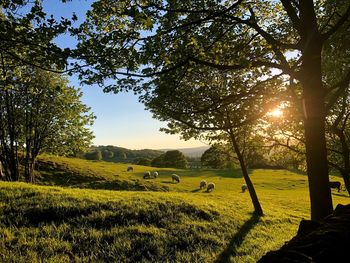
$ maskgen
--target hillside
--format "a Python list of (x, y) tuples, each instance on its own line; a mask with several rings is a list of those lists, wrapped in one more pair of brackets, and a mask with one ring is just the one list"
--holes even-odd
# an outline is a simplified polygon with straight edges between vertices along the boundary
[[(143, 172), (152, 168), (143, 166), (134, 166), (134, 172), (126, 172), (127, 164), (117, 164), (59, 157), (45, 156), (40, 159), (41, 166), (39, 183), (53, 186), (39, 186), (22, 183), (14, 183), (0, 182), (0, 262), (97, 262), (230, 262), (254, 262), (269, 250), (278, 248), (295, 234), (300, 220), (309, 217), (309, 199), (306, 176), (282, 170), (251, 170), (251, 177), (254, 183), (266, 216), (257, 219), (252, 213), (252, 207), (248, 193), (243, 193), (239, 190), (243, 180), (239, 172), (234, 170), (207, 170), (199, 171), (167, 169), (158, 169), (159, 175), (158, 179), (146, 180), (142, 178)], [(207, 193), (197, 187), (201, 179), (214, 182), (216, 186), (213, 192)], [(348, 196), (344, 193), (333, 192), (334, 203), (348, 203)], [(172, 183), (170, 176), (174, 172), (180, 175), (182, 181), (178, 184)]]

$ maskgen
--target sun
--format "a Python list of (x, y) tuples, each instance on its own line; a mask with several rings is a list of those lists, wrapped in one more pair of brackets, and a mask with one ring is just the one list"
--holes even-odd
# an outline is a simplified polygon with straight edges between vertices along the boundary
[(277, 108), (269, 112), (269, 115), (276, 118), (281, 118), (283, 115), (283, 111), (281, 109)]

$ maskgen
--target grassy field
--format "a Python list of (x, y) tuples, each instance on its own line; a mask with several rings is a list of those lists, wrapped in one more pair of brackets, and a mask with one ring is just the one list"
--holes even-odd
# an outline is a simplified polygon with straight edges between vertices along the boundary
[[(309, 202), (306, 176), (283, 170), (251, 170), (251, 178), (256, 187), (265, 215), (259, 218), (252, 214), (252, 206), (248, 193), (242, 193), (240, 187), (244, 181), (239, 172), (232, 170), (192, 170), (158, 169), (159, 175), (158, 179), (144, 180), (142, 176), (144, 171), (156, 169), (150, 167), (134, 166), (134, 172), (126, 172), (127, 164), (117, 164), (56, 157), (44, 156), (40, 160), (38, 185), (0, 182), (0, 262), (193, 262), (255, 262), (268, 251), (279, 247), (296, 233), (299, 221), (303, 218), (309, 219)], [(216, 184), (215, 191), (208, 193), (198, 187), (201, 178)], [(333, 192), (334, 206), (338, 203), (347, 204), (350, 198), (344, 193)], [(178, 184), (171, 183), (171, 173), (179, 174), (182, 181)]]

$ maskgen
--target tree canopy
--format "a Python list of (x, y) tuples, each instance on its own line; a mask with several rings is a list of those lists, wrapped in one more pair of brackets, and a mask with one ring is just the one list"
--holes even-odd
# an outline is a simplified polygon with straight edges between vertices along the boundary
[(82, 94), (79, 90), (75, 89), (67, 85), (67, 80), (62, 76), (30, 66), (24, 66), (16, 69), (16, 71), (7, 72), (6, 82), (1, 85), (0, 94), (0, 161), (2, 162), (7, 180), (19, 180), (19, 164), (21, 159), (24, 159), (25, 175), (26, 180), (30, 182), (34, 182), (34, 176), (33, 171), (36, 158), (39, 153), (46, 152), (63, 155), (74, 155), (90, 146), (93, 135), (87, 126), (92, 125), (95, 118), (88, 107), (80, 101)]
[[(327, 109), (343, 90), (342, 83), (347, 82), (350, 69), (348, 62), (341, 66), (337, 66), (339, 79), (330, 90), (325, 82), (325, 75), (322, 69), (323, 62), (322, 51), (329, 47), (334, 50), (339, 42), (335, 34), (350, 27), (350, 4), (345, 0), (332, 1), (328, 0), (318, 1), (307, 0), (299, 1), (246, 1), (242, 0), (232, 1), (164, 1), (158, 0), (134, 1), (98, 1), (94, 3), (86, 21), (81, 28), (83, 32), (80, 36), (79, 53), (91, 67), (84, 71), (81, 76), (86, 83), (97, 83), (105, 87), (105, 91), (117, 92), (131, 89), (138, 93), (152, 90), (159, 81), (164, 82), (168, 79), (177, 85), (182, 85), (182, 79), (197, 69), (200, 65), (223, 71), (247, 72), (262, 71), (270, 78), (279, 74), (279, 80), (299, 85), (300, 91), (295, 93), (304, 109), (303, 124), (305, 135), (306, 155), (311, 205), (311, 218), (318, 220), (332, 212), (332, 203), (329, 185), (325, 131), (325, 118)], [(294, 84), (288, 87), (290, 92), (294, 92)], [(109, 79), (115, 79), (116, 83), (111, 83)]]

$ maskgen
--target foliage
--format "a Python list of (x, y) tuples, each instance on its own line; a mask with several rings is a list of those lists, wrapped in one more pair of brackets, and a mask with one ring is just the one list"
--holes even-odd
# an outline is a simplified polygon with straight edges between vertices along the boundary
[(107, 150), (103, 150), (102, 153), (103, 160), (104, 159), (112, 159), (114, 156), (114, 152), (106, 149)]
[(203, 166), (214, 168), (227, 168), (233, 165), (231, 160), (232, 158), (229, 153), (229, 150), (225, 149), (222, 148), (224, 147), (219, 147), (221, 146), (217, 144), (212, 146), (207, 150), (205, 151), (201, 157), (201, 162)]
[(185, 168), (189, 165), (188, 164), (187, 160), (183, 154), (183, 153), (177, 150), (170, 150), (172, 151), (168, 151), (160, 156), (153, 159), (151, 163), (152, 166), (157, 167), (166, 167), (181, 168)]
[(151, 161), (153, 161), (147, 158), (140, 158), (137, 162), (136, 164), (139, 165), (147, 166), (151, 166)]
[[(67, 60), (71, 53), (69, 48), (62, 49), (56, 45), (54, 39), (68, 31), (72, 32), (77, 30), (72, 29), (72, 23), (78, 19), (74, 14), (71, 19), (61, 17), (58, 22), (53, 16), (48, 16), (43, 10), (42, 1), (16, 0), (6, 0), (0, 2), (1, 9), (0, 12), (0, 51), (2, 62), (6, 64), (7, 69), (13, 70), (19, 66), (30, 66), (55, 72), (62, 72), (67, 65)], [(6, 78), (5, 74), (1, 75)]]
[(1, 123), (0, 128), (1, 132), (0, 139), (1, 162), (2, 162), (7, 180), (18, 180), (19, 176), (19, 157), (23, 158), (25, 179), (29, 182), (34, 182), (33, 172), (36, 158), (39, 153), (43, 152), (47, 152), (64, 155), (74, 155), (79, 152), (85, 150), (91, 143), (93, 137), (92, 133), (87, 126), (93, 123), (94, 117), (89, 111), (90, 109), (80, 101), (82, 94), (80, 91), (68, 86), (65, 78), (53, 73), (48, 72), (28, 66), (7, 73), (7, 82), (0, 91), (0, 106), (2, 112), (0, 116)]
[(85, 154), (85, 158), (88, 160), (95, 160), (99, 161), (102, 160), (102, 154), (100, 150), (95, 150), (91, 152)]
[[(88, 83), (97, 83), (105, 87), (105, 91), (113, 91), (132, 90), (136, 93), (153, 92), (160, 82), (167, 82), (176, 85), (181, 83), (183, 78), (191, 74), (201, 66), (226, 72), (235, 72), (239, 75), (252, 74), (257, 71), (264, 71), (267, 77), (277, 76), (281, 81), (299, 85), (302, 91), (295, 98), (304, 105), (304, 117), (303, 126), (305, 133), (306, 156), (310, 186), (310, 193), (313, 219), (318, 220), (332, 212), (332, 202), (329, 187), (325, 133), (326, 108), (330, 105), (324, 96), (327, 92), (326, 77), (322, 69), (323, 59), (321, 55), (326, 46), (336, 48), (342, 40), (333, 36), (340, 31), (346, 32), (350, 21), (350, 7), (348, 1), (341, 0), (335, 1), (256, 1), (252, 2), (240, 1), (167, 1), (154, 0), (150, 1), (96, 1), (81, 28), (79, 49), (77, 54), (93, 67), (82, 72), (81, 78)], [(346, 73), (350, 71), (348, 61), (343, 65), (344, 71), (337, 75), (349, 84)], [(340, 85), (336, 84), (334, 90), (339, 90), (333, 94), (335, 99), (339, 98), (341, 91)], [(289, 92), (294, 93), (294, 85), (286, 86)], [(342, 48), (339, 57), (347, 57)], [(116, 82), (109, 82), (112, 77)], [(207, 75), (210, 82), (211, 75)]]
[[(90, 147), (90, 152), (93, 152), (97, 150), (102, 152), (102, 160), (107, 161), (114, 162), (137, 163), (139, 159), (154, 159), (154, 158), (159, 156), (164, 153), (163, 151), (147, 149), (137, 150), (133, 150), (125, 148), (109, 145), (107, 146), (96, 146)], [(85, 153), (85, 158), (89, 159), (89, 153)]]

